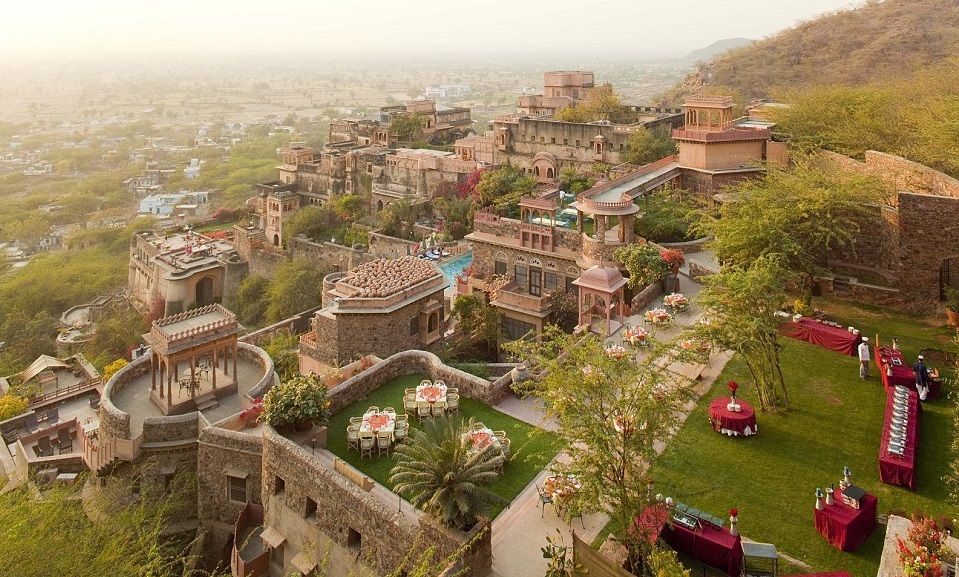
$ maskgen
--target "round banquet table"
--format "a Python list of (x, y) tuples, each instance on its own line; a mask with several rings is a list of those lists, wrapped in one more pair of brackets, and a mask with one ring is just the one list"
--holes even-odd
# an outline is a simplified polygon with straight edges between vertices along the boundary
[(713, 400), (709, 406), (709, 417), (714, 429), (718, 432), (731, 436), (750, 436), (757, 433), (758, 429), (755, 411), (749, 403), (737, 398), (737, 402), (741, 407), (741, 412), (730, 411), (727, 406), (730, 402), (730, 397), (721, 397)]

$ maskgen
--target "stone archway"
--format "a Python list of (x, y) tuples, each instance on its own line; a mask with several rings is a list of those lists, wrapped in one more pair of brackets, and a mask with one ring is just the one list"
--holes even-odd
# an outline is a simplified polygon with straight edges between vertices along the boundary
[(198, 281), (195, 286), (195, 304), (198, 306), (205, 306), (213, 303), (215, 298), (214, 287), (214, 278), (207, 276)]
[(554, 179), (557, 172), (557, 162), (555, 156), (549, 153), (541, 152), (536, 155), (532, 161), (533, 173), (534, 178), (539, 182), (544, 183), (551, 183)]

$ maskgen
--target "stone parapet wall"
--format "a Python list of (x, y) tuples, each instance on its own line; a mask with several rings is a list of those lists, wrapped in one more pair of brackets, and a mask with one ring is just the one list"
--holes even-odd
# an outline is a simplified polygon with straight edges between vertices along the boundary
[(288, 251), (290, 258), (302, 259), (312, 263), (322, 270), (344, 271), (376, 258), (367, 251), (328, 242), (315, 242), (301, 235), (288, 240)]
[(263, 350), (256, 346), (243, 342), (238, 342), (238, 359), (255, 363), (265, 372), (260, 380), (247, 391), (238, 391), (239, 393), (244, 394), (249, 398), (259, 397), (263, 395), (275, 384), (278, 379), (272, 358)]
[(400, 258), (409, 254), (408, 249), (417, 242), (390, 236), (376, 232), (369, 232), (369, 260), (373, 260), (381, 258), (392, 259)]
[(335, 413), (355, 402), (365, 398), (373, 391), (395, 378), (406, 375), (424, 373), (432, 380), (444, 380), (449, 386), (458, 387), (461, 395), (492, 405), (502, 400), (509, 391), (509, 382), (502, 382), (495, 386), (487, 380), (445, 365), (436, 355), (425, 351), (413, 350), (395, 354), (365, 371), (331, 389), (328, 394), (332, 404), (331, 411)]
[(143, 422), (142, 443), (169, 443), (179, 441), (194, 441), (198, 438), (200, 430), (199, 413), (194, 411), (180, 415), (157, 417), (146, 417)]
[(269, 340), (278, 335), (296, 335), (301, 334), (310, 330), (311, 321), (314, 313), (322, 307), (314, 307), (283, 320), (258, 330), (239, 337), (237, 341), (257, 346), (262, 342)]
[(631, 314), (639, 314), (654, 301), (659, 297), (663, 295), (663, 286), (661, 282), (656, 282), (646, 287), (634, 296), (630, 303)]
[(109, 437), (124, 439), (131, 439), (130, 422), (130, 415), (116, 407), (112, 401), (113, 395), (117, 393), (132, 381), (149, 372), (150, 368), (150, 355), (144, 355), (134, 360), (112, 376), (104, 387), (99, 412), (99, 429)]
[(691, 254), (701, 252), (706, 244), (712, 240), (713, 236), (708, 236), (684, 242), (666, 243), (657, 243), (663, 248), (674, 250), (679, 250), (686, 254)]

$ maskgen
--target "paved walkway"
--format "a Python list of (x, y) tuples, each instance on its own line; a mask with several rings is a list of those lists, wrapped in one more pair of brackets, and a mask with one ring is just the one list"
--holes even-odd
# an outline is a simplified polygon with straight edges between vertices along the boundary
[[(592, 541), (607, 524), (609, 518), (602, 514), (588, 515), (569, 524), (560, 517), (552, 506), (541, 507), (536, 485), (541, 485), (550, 472), (548, 467), (537, 475), (534, 479), (492, 523), (492, 543), (493, 559), (491, 577), (535, 576), (545, 574), (547, 563), (538, 552), (545, 545), (547, 537), (561, 538), (570, 545), (572, 530), (588, 542)], [(706, 365), (669, 367), (676, 373), (694, 379), (693, 396), (681, 414), (676, 415), (677, 423), (681, 425), (695, 406), (698, 400), (711, 386), (731, 356), (728, 352), (714, 355)], [(530, 424), (549, 430), (556, 430), (556, 422), (545, 418), (542, 400), (534, 398), (521, 399), (512, 394), (496, 405), (496, 409)], [(698, 321), (702, 314), (692, 304), (689, 311), (678, 316), (674, 325), (658, 331), (658, 338), (669, 338), (678, 334), (683, 327)], [(680, 291), (691, 297), (699, 292), (700, 285), (681, 274), (680, 279)], [(626, 318), (630, 324), (642, 325), (642, 313)], [(617, 333), (605, 340), (618, 344), (622, 342), (621, 334)], [(661, 298), (653, 302), (646, 310), (663, 306)], [(654, 449), (660, 454), (666, 447), (661, 442)], [(569, 457), (561, 452), (555, 459), (560, 461)]]

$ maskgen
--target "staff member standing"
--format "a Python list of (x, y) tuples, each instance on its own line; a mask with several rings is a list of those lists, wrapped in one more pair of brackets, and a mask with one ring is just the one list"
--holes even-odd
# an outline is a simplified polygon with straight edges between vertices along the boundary
[(868, 366), (871, 359), (870, 356), (870, 352), (868, 342), (868, 337), (863, 337), (858, 347), (858, 354), (860, 362), (860, 378), (864, 380), (868, 378)]
[(930, 377), (928, 369), (924, 363), (924, 356), (919, 354), (917, 362), (913, 367), (913, 371), (915, 376), (916, 387), (919, 395), (920, 400), (925, 401), (929, 392)]

